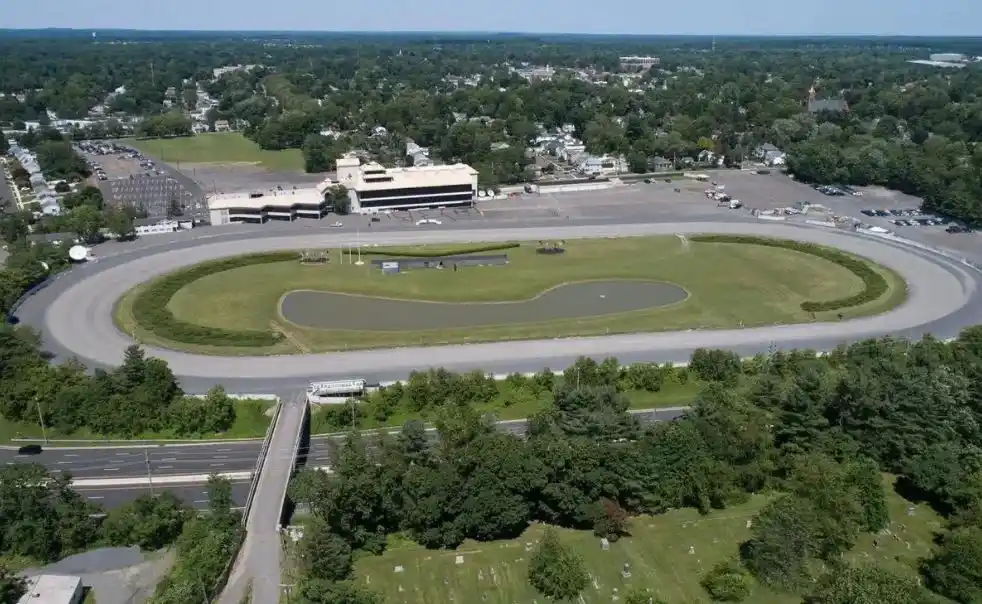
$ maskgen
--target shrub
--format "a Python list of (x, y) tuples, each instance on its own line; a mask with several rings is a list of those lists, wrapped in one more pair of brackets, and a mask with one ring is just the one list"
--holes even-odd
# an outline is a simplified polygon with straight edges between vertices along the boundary
[(145, 329), (163, 338), (177, 342), (218, 346), (267, 347), (276, 344), (282, 336), (272, 331), (248, 330), (233, 330), (192, 324), (177, 319), (167, 307), (171, 299), (183, 287), (199, 279), (222, 272), (247, 266), (296, 260), (298, 256), (297, 252), (290, 251), (257, 254), (228, 258), (200, 264), (190, 268), (169, 274), (149, 284), (134, 300), (132, 311), (135, 320)]
[(462, 246), (458, 248), (446, 248), (437, 250), (389, 248), (388, 250), (382, 249), (362, 249), (362, 254), (379, 256), (398, 257), (437, 258), (451, 256), (477, 254), (484, 252), (499, 251), (521, 247), (519, 243), (511, 242), (509, 243), (487, 244), (476, 246)]
[(837, 250), (818, 245), (790, 240), (775, 239), (744, 235), (709, 234), (692, 236), (688, 239), (693, 242), (746, 244), (782, 248), (819, 257), (832, 262), (851, 272), (864, 282), (864, 290), (854, 295), (827, 301), (806, 301), (801, 303), (802, 311), (815, 312), (839, 310), (861, 305), (879, 298), (888, 290), (888, 284), (881, 274), (872, 268), (867, 262)]

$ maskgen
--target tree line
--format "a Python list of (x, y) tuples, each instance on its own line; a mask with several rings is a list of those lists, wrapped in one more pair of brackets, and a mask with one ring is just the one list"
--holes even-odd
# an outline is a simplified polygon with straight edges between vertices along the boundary
[(216, 387), (203, 399), (185, 396), (172, 372), (164, 360), (147, 357), (138, 346), (129, 346), (119, 367), (111, 370), (97, 369), (91, 373), (75, 359), (59, 365), (51, 364), (40, 346), (39, 337), (29, 329), (5, 325), (0, 328), (0, 417), (9, 421), (43, 426), (69, 435), (83, 429), (100, 436), (132, 437), (144, 433), (168, 432), (182, 436), (212, 434), (226, 431), (235, 421), (235, 405), (221, 387)]
[[(778, 352), (744, 360), (725, 350), (697, 350), (688, 370), (707, 384), (682, 419), (645, 426), (638, 424), (617, 384), (623, 379), (614, 362), (580, 361), (581, 375), (555, 383), (552, 406), (530, 419), (527, 439), (493, 430), (492, 419), (475, 412), (457, 391), (428, 391), (439, 410), (434, 423), (439, 439), (430, 439), (420, 421), (408, 421), (396, 437), (380, 436), (372, 444), (355, 432), (332, 453), (332, 474), (305, 470), (291, 484), (291, 497), (309, 507), (313, 518), (301, 543), (305, 576), (300, 591), (306, 602), (375, 602), (378, 597), (352, 581), (353, 560), (362, 552), (377, 554), (385, 549), (387, 536), (400, 533), (429, 548), (454, 548), (467, 538), (485, 541), (517, 537), (533, 522), (591, 531), (611, 541), (625, 535), (630, 517), (689, 506), (705, 513), (742, 503), (752, 494), (768, 494), (769, 502), (753, 520), (751, 534), (735, 556), (707, 572), (701, 585), (718, 602), (748, 599), (756, 584), (798, 596), (811, 603), (879, 602), (884, 604), (973, 603), (982, 598), (977, 562), (982, 554), (982, 435), (981, 328), (970, 328), (951, 344), (929, 338), (910, 342), (886, 338), (861, 342), (821, 356), (809, 351)], [(909, 574), (873, 564), (850, 563), (844, 556), (863, 534), (880, 532), (888, 523), (883, 474), (893, 475), (893, 489), (910, 500), (927, 502), (947, 519), (933, 553)], [(542, 541), (529, 567), (529, 582), (548, 598), (573, 599), (585, 586), (579, 556), (554, 535)], [(635, 602), (654, 597), (640, 591)]]

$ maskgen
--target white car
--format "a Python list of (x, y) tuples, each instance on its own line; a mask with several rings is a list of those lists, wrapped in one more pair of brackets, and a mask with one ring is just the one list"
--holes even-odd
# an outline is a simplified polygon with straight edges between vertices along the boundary
[(425, 224), (441, 225), (442, 223), (441, 221), (434, 219), (422, 219), (416, 222), (416, 226), (427, 225)]
[(332, 228), (339, 228), (343, 227), (343, 223), (341, 222), (336, 222), (331, 225)]

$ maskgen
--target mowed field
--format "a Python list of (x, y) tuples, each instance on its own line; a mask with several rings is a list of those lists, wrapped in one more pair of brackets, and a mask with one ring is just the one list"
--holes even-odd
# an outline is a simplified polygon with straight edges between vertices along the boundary
[(260, 166), (270, 171), (303, 171), (303, 159), (300, 149), (290, 149), (278, 151), (264, 151), (255, 143), (235, 132), (197, 134), (193, 136), (163, 139), (132, 140), (127, 142), (147, 155), (157, 158), (167, 163), (208, 164), (248, 164)]
[[(804, 300), (830, 300), (860, 292), (864, 285), (858, 277), (834, 263), (809, 254), (771, 247), (725, 243), (683, 243), (674, 236), (569, 241), (564, 255), (537, 255), (535, 242), (507, 250), (508, 266), (411, 270), (398, 275), (384, 275), (367, 262), (362, 266), (340, 262), (335, 249), (328, 264), (306, 266), (294, 261), (243, 267), (204, 277), (178, 290), (168, 306), (178, 320), (229, 329), (283, 330), (289, 337), (267, 353), (304, 352), (620, 333), (665, 330), (726, 328), (835, 319), (838, 313), (806, 313), (799, 307)], [(467, 303), (525, 301), (560, 285), (595, 280), (649, 280), (675, 284), (689, 294), (682, 302), (627, 312), (555, 320), (435, 329), (319, 329), (293, 323), (279, 311), (283, 295), (300, 289), (349, 294), (347, 307), (330, 310), (364, 326), (364, 296), (448, 304), (447, 310), (480, 312), (481, 305)], [(117, 324), (145, 342), (189, 350), (225, 354), (257, 354), (257, 350), (170, 344), (141, 329), (132, 318), (131, 306), (136, 293), (130, 292), (117, 307)], [(881, 269), (890, 284), (890, 291), (878, 300), (842, 311), (845, 318), (882, 312), (900, 303), (907, 293), (903, 281), (891, 271)]]
[[(745, 504), (701, 516), (693, 509), (678, 510), (658, 516), (640, 516), (631, 520), (631, 535), (611, 544), (608, 551), (603, 550), (599, 540), (589, 531), (560, 530), (561, 540), (579, 552), (592, 579), (579, 601), (585, 604), (609, 604), (632, 588), (646, 589), (669, 604), (687, 604), (711, 602), (699, 583), (703, 575), (717, 563), (737, 555), (739, 544), (752, 534), (748, 524), (769, 499), (757, 495)], [(362, 557), (356, 565), (357, 580), (383, 595), (386, 604), (471, 604), (544, 604), (550, 601), (535, 592), (527, 583), (527, 563), (544, 528), (536, 525), (516, 540), (483, 543), (468, 541), (454, 551), (427, 550), (410, 542), (395, 542), (384, 555)], [(943, 526), (938, 516), (926, 506), (910, 504), (893, 493), (890, 479), (885, 478), (891, 519), (890, 533), (878, 537), (878, 548), (872, 535), (864, 535), (847, 558), (855, 562), (874, 562), (912, 575), (918, 559), (931, 552), (933, 534)], [(791, 604), (800, 602), (800, 597), (776, 592), (757, 586), (746, 601), (756, 604)], [(621, 576), (624, 565), (630, 564), (630, 577)]]

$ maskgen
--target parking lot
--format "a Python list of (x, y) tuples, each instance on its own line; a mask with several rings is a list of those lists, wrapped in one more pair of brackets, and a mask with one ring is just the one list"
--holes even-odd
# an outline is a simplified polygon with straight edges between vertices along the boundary
[(76, 144), (76, 150), (88, 162), (108, 204), (116, 206), (133, 208), (139, 217), (156, 220), (179, 216), (201, 218), (206, 217), (207, 209), (202, 190), (189, 179), (166, 165), (159, 163), (124, 144), (106, 141), (90, 141)]

